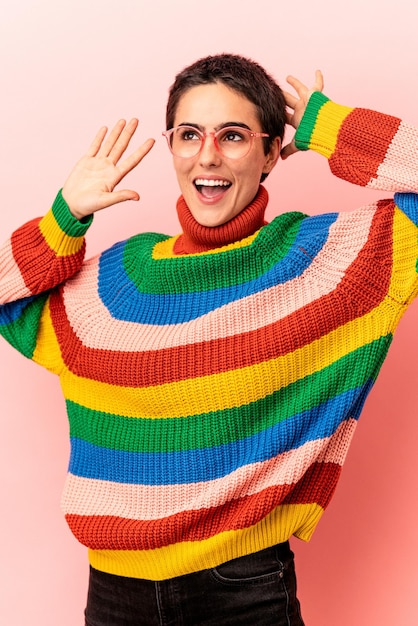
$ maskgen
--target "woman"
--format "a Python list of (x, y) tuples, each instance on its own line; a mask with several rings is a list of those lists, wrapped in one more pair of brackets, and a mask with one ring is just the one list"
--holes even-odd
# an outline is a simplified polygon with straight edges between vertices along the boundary
[[(63, 506), (72, 533), (89, 548), (90, 582), (86, 614), (87, 626), (150, 624), (196, 624), (302, 625), (289, 537), (310, 538), (333, 493), (364, 401), (379, 371), (402, 313), (417, 292), (417, 131), (392, 116), (337, 105), (322, 95), (322, 76), (318, 71), (313, 91), (289, 76), (298, 97), (284, 93), (258, 64), (236, 55), (219, 55), (198, 61), (178, 74), (168, 96), (166, 137), (181, 191), (177, 209), (182, 232), (177, 236), (141, 233), (84, 263), (84, 236), (96, 211), (126, 200), (139, 200), (137, 192), (114, 188), (153, 148), (151, 139), (122, 161), (138, 122), (119, 122), (108, 135), (104, 127), (72, 172), (47, 215), (20, 228), (3, 247), (0, 331), (22, 353), (60, 376), (70, 422), (71, 456)], [(260, 184), (282, 158), (309, 147), (328, 157), (332, 172), (352, 183), (403, 193), (351, 213), (309, 217), (301, 213), (282, 214), (266, 225), (267, 190)], [(295, 138), (283, 149), (281, 145), (286, 122), (296, 129)]]

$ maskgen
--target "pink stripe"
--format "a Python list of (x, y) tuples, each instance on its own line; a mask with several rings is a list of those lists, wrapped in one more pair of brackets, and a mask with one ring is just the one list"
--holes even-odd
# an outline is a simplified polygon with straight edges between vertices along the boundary
[[(119, 351), (143, 351), (174, 347), (195, 343), (197, 337), (199, 342), (203, 342), (252, 331), (260, 327), (258, 311), (263, 310), (263, 325), (272, 324), (334, 290), (366, 242), (376, 206), (372, 205), (351, 213), (341, 214), (331, 228), (326, 244), (302, 275), (292, 280), (224, 306), (219, 310), (192, 321), (177, 325), (161, 326), (145, 325), (115, 320), (104, 306), (95, 289), (89, 289), (90, 284), (98, 284), (98, 259), (87, 262), (78, 276), (67, 283), (64, 294), (64, 302), (69, 321), (78, 338), (86, 347)], [(89, 301), (84, 297), (80, 305), (80, 294), (84, 291), (89, 294)], [(242, 315), (244, 300), (246, 315)], [(323, 269), (328, 268), (328, 275)]]
[[(416, 165), (416, 157), (418, 154), (418, 129), (403, 122), (402, 121), (393, 139), (389, 146), (384, 159), (378, 168), (376, 177), (371, 179), (367, 185), (368, 188), (399, 192), (417, 192), (418, 188), (418, 169)], [(411, 162), (407, 164), (406, 159), (409, 153)]]
[(27, 287), (17, 264), (14, 259), (13, 254), (11, 240), (7, 240), (0, 249), (0, 266), (2, 269), (2, 274), (3, 276), (0, 283), (0, 303), (4, 304), (31, 295), (30, 291)]
[[(65, 514), (114, 516), (138, 520), (151, 520), (164, 518), (185, 511), (221, 506), (229, 501), (257, 494), (266, 488), (297, 483), (314, 462), (343, 465), (349, 445), (357, 424), (356, 420), (351, 419), (342, 423), (331, 437), (309, 442), (297, 449), (280, 455), (263, 463), (256, 463), (242, 467), (223, 478), (211, 481), (181, 485), (156, 486), (130, 485), (83, 478), (69, 474), (64, 492), (62, 506)], [(73, 492), (77, 497), (72, 497)]]

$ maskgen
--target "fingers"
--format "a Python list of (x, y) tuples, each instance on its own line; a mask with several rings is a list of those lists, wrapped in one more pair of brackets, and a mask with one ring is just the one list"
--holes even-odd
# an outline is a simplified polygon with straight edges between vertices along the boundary
[(122, 178), (139, 164), (142, 160), (150, 151), (154, 145), (155, 139), (149, 138), (135, 151), (120, 164), (119, 163), (118, 169), (120, 173), (120, 179)]
[(290, 76), (287, 76), (286, 80), (294, 89), (299, 95), (299, 96), (306, 92), (308, 90), (307, 86), (298, 79), (292, 75), (288, 75)]
[(101, 156), (109, 157), (115, 165), (117, 163), (128, 146), (130, 141), (138, 126), (138, 120), (133, 117), (127, 124), (125, 120), (119, 120), (110, 133), (108, 137), (99, 150), (98, 155)]
[[(324, 82), (323, 75), (321, 70), (315, 70), (315, 79), (314, 84), (312, 88), (308, 88), (304, 83), (295, 77), (291, 75), (287, 76), (286, 80), (294, 89), (298, 93), (299, 97), (303, 96), (314, 91), (323, 91), (324, 86)], [(291, 94), (287, 94), (285, 91), (285, 97), (289, 96), (292, 97)], [(290, 103), (289, 106), (293, 106)]]
[(104, 194), (100, 199), (100, 205), (99, 209), (104, 209), (119, 203), (122, 203), (128, 201), (138, 201), (140, 198), (139, 194), (135, 191), (127, 189), (122, 190), (114, 191)]
[(315, 75), (315, 82), (313, 88), (314, 91), (320, 91), (322, 92), (324, 88), (324, 79), (321, 70), (316, 70)]
[(120, 164), (117, 163), (126, 150), (138, 125), (138, 120), (134, 118), (128, 123), (122, 119), (118, 121), (111, 131), (107, 138), (108, 129), (105, 125), (99, 130), (95, 137), (86, 154), (87, 157), (102, 157), (109, 158), (117, 168), (119, 175), (115, 184), (121, 180), (125, 175), (137, 166), (153, 147), (155, 140), (151, 138), (147, 139), (142, 145)]
[(127, 123), (124, 119), (119, 120), (115, 125), (107, 137), (108, 129), (106, 126), (101, 127), (96, 135), (85, 156), (91, 157), (100, 156), (108, 157), (116, 164), (128, 146), (130, 141), (138, 126), (138, 120), (134, 118)]
[(137, 192), (129, 189), (115, 190), (115, 186), (139, 163), (152, 148), (155, 143), (154, 139), (148, 139), (129, 156), (120, 163), (118, 161), (128, 145), (138, 125), (138, 121), (134, 119), (127, 124), (124, 120), (120, 120), (109, 133), (107, 127), (102, 127), (96, 135), (85, 156), (80, 159), (68, 177), (63, 187), (63, 196), (70, 208), (71, 213), (78, 219), (112, 205), (129, 200), (140, 200)]
[(100, 128), (100, 129), (97, 133), (94, 139), (86, 153), (86, 156), (91, 157), (92, 157), (96, 156), (101, 146), (105, 136), (106, 136), (108, 130), (106, 126), (104, 126)]
[(298, 98), (292, 94), (286, 91), (283, 91), (283, 94), (285, 99), (286, 105), (293, 109), (294, 109), (297, 102), (298, 102)]
[(282, 160), (286, 159), (293, 154), (294, 154), (299, 151), (298, 150), (293, 140), (291, 142), (282, 148), (280, 155)]

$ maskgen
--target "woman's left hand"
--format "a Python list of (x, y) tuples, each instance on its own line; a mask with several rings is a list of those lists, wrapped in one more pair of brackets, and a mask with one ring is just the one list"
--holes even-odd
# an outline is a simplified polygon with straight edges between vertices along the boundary
[[(286, 80), (293, 87), (297, 94), (297, 97), (285, 91), (283, 91), (288, 109), (287, 114), (287, 123), (295, 129), (297, 129), (306, 109), (310, 97), (314, 91), (322, 91), (324, 87), (324, 80), (321, 70), (315, 71), (315, 81), (313, 86), (309, 88), (298, 79), (292, 76), (288, 76)], [(291, 155), (298, 151), (298, 149), (295, 144), (294, 139), (281, 149), (281, 158), (285, 159)]]
[(138, 125), (138, 120), (134, 117), (128, 124), (122, 118), (109, 133), (107, 127), (102, 127), (96, 135), (86, 154), (76, 164), (63, 186), (62, 195), (74, 217), (79, 220), (97, 211), (128, 200), (139, 200), (139, 195), (136, 191), (128, 189), (120, 190), (115, 189), (125, 176), (135, 168), (149, 152), (154, 144), (154, 139), (148, 139), (128, 157), (122, 158), (134, 135)]

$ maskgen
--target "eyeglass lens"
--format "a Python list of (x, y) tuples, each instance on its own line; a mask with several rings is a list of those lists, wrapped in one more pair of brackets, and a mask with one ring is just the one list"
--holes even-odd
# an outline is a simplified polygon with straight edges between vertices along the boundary
[[(222, 155), (228, 158), (241, 158), (247, 154), (251, 147), (253, 136), (252, 138), (251, 131), (236, 127), (227, 127), (214, 133), (214, 138), (218, 149)], [(170, 140), (171, 151), (177, 156), (185, 158), (195, 156), (200, 152), (205, 135), (195, 128), (185, 126), (181, 126), (173, 129)]]

